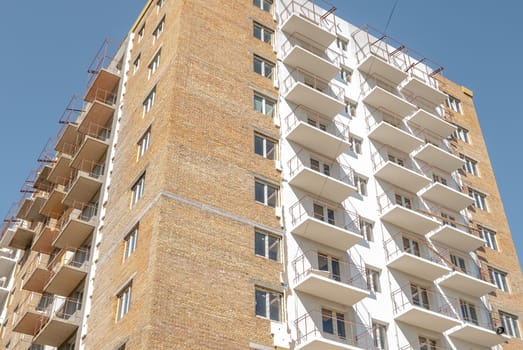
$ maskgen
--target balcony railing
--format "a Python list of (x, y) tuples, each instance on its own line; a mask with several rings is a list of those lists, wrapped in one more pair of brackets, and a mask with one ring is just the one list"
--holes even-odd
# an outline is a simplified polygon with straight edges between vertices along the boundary
[(384, 242), (384, 246), (387, 262), (391, 261), (401, 254), (406, 253), (441, 265), (446, 267), (446, 262), (445, 258), (449, 256), (448, 250), (432, 248), (427, 241), (405, 233), (399, 233), (394, 235), (389, 239)]
[(27, 334), (32, 336), (36, 334), (41, 319), (46, 317), (46, 310), (52, 302), (53, 298), (51, 295), (32, 292), (25, 292), (25, 296), (21, 299), (18, 310), (17, 312), (13, 314), (13, 331), (18, 333)]
[(310, 275), (318, 272), (323, 276), (334, 281), (361, 289), (368, 290), (368, 286), (366, 281), (364, 268), (348, 261), (343, 261), (323, 254), (323, 253), (316, 251), (308, 251), (303, 255), (295, 259), (292, 264), (295, 275), (294, 282), (296, 284)]
[(402, 191), (392, 190), (385, 192), (378, 196), (378, 200), (379, 212), (382, 214), (396, 205), (401, 207), (407, 209), (417, 212), (421, 214), (429, 216), (431, 215), (430, 208), (424, 205), (420, 199), (414, 195), (410, 194), (406, 194)]
[(105, 141), (109, 139), (111, 135), (111, 129), (107, 127), (94, 123), (90, 123), (85, 126), (85, 127), (82, 131), (82, 132), (85, 136), (89, 136), (96, 139), (103, 141)]
[(295, 15), (305, 18), (327, 31), (331, 32), (335, 32), (336, 28), (335, 15), (331, 12), (329, 12), (323, 8), (326, 7), (331, 8), (327, 2), (319, 0), (289, 0), (288, 4), (285, 7), (280, 14), (280, 18), (282, 23), (286, 21), (290, 16)]
[(294, 33), (282, 44), (282, 48), (283, 56), (287, 56), (288, 53), (295, 47), (299, 47), (304, 49), (336, 66), (340, 66), (340, 54), (337, 52), (298, 33)]
[(283, 81), (283, 89), (285, 93), (289, 92), (294, 85), (298, 83), (302, 83), (308, 86), (313, 89), (318, 91), (340, 102), (343, 102), (344, 94), (345, 93), (343, 87), (333, 82), (328, 81), (321, 78), (315, 75), (300, 68), (294, 68), (289, 74)]
[(343, 349), (354, 348), (370, 350), (378, 349), (374, 345), (371, 328), (361, 323), (351, 321), (347, 320), (350, 316), (342, 313), (324, 310), (320, 311), (314, 311), (303, 315), (295, 320), (295, 325), (297, 333), (296, 349), (321, 349), (323, 347), (331, 349), (338, 345)]
[(52, 275), (56, 275), (56, 274), (63, 266), (68, 266), (80, 269), (86, 266), (89, 262), (89, 258), (90, 250), (87, 248), (83, 248), (79, 249), (64, 249), (51, 260), (48, 267), (52, 271)]
[(458, 317), (456, 311), (459, 304), (457, 299), (444, 296), (440, 293), (436, 291), (421, 287), (411, 283), (403, 286), (392, 292), (393, 310), (394, 314), (397, 315), (408, 310), (409, 308), (413, 307), (429, 311), (448, 317), (458, 320)]
[(318, 113), (304, 106), (298, 106), (284, 119), (284, 126), (287, 134), (301, 122), (306, 123), (309, 125), (349, 143), (350, 134), (349, 129), (349, 125), (329, 118)]
[(121, 67), (114, 60), (115, 55), (121, 43), (107, 39), (102, 43), (100, 48), (96, 54), (88, 69), (88, 77), (86, 90), (89, 91), (95, 82), (100, 72), (104, 70), (111, 72), (112, 74), (119, 75), (121, 74)]
[(52, 346), (57, 347), (70, 337), (73, 332), (80, 326), (82, 315), (82, 301), (77, 299), (54, 296), (51, 303), (43, 310), (44, 316), (39, 321), (36, 326), (35, 338), (35, 342)]
[(289, 174), (291, 178), (301, 171), (305, 168), (309, 169), (342, 182), (350, 186), (354, 186), (354, 171), (350, 166), (342, 164), (337, 161), (324, 161), (319, 160), (316, 164), (315, 159), (321, 159), (324, 158), (311, 152), (308, 152), (302, 149), (293, 157), (288, 162)]

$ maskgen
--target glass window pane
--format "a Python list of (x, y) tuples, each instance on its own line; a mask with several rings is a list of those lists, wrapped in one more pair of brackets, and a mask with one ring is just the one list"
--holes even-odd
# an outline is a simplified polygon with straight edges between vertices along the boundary
[(321, 271), (329, 271), (328, 261), (328, 257), (322, 254), (318, 254), (318, 269)]
[(266, 317), (267, 315), (267, 311), (266, 313), (267, 308), (266, 301), (266, 292), (261, 290), (256, 290), (255, 294), (256, 310), (256, 315)]
[(254, 110), (258, 112), (263, 113), (263, 99), (261, 96), (255, 95), (254, 96)]
[(256, 255), (265, 256), (266, 236), (265, 234), (262, 234), (258, 232), (256, 232), (255, 235), (255, 253)]
[(256, 38), (261, 39), (262, 33), (261, 27), (255, 24), (254, 23), (253, 30), (253, 36)]
[(272, 294), (272, 292), (269, 296), (270, 300), (270, 319), (272, 320), (279, 321), (280, 319), (280, 296), (277, 294)]
[(262, 74), (262, 61), (255, 57), (254, 56), (253, 62), (253, 66), (254, 72), (259, 73), (257, 74)]
[(266, 158), (269, 159), (273, 160), (276, 158), (274, 157), (275, 151), (275, 143), (270, 140), (266, 139)]
[(269, 253), (269, 258), (273, 260), (278, 261), (280, 260), (279, 255), (280, 240), (277, 238), (270, 235), (268, 235)]
[(254, 144), (255, 154), (256, 154), (264, 156), (264, 145), (263, 147), (264, 142), (263, 138), (258, 135), (254, 135)]
[(257, 182), (255, 182), (255, 200), (262, 203), (265, 203), (265, 188), (264, 184)]
[(322, 328), (325, 333), (334, 334), (334, 326), (331, 312), (327, 310), (322, 310)]
[(272, 207), (276, 207), (277, 195), (277, 193), (276, 188), (275, 188), (271, 186), (267, 186), (267, 205)]
[(271, 116), (273, 116), (274, 106), (274, 101), (266, 100), (265, 109), (265, 114)]

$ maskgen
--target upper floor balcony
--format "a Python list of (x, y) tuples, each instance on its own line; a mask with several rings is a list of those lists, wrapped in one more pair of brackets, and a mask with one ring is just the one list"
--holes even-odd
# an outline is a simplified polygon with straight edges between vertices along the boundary
[(40, 293), (44, 291), (45, 286), (50, 279), (51, 273), (48, 268), (49, 256), (44, 254), (36, 253), (26, 262), (27, 266), (26, 277), (23, 281), (22, 289), (29, 291)]
[(35, 347), (40, 345), (32, 346), (34, 345), (32, 341), (33, 337), (30, 335), (20, 333), (16, 333), (11, 337), (10, 342), (11, 346), (8, 348), (11, 350), (45, 350), (42, 348), (43, 349), (38, 349)]
[(345, 105), (344, 100), (344, 88), (333, 81), (328, 81), (322, 78), (300, 68), (294, 68), (283, 81), (283, 95), (286, 100), (297, 105), (301, 105), (313, 110), (319, 111), (328, 117), (333, 117), (344, 109)]
[(325, 80), (332, 80), (340, 71), (339, 65), (340, 65), (339, 53), (308, 38), (298, 33), (294, 33), (288, 37), (287, 41), (282, 44), (283, 62), (289, 66), (294, 67), (299, 67)]
[(331, 159), (335, 159), (346, 150), (350, 147), (349, 137), (350, 137), (348, 124), (342, 123), (322, 115), (303, 106), (298, 106), (285, 118), (284, 125), (286, 138)]
[(293, 283), (295, 290), (344, 305), (351, 306), (370, 295), (363, 269), (351, 262), (342, 260), (338, 258), (316, 251), (309, 251), (292, 262), (294, 277)]
[(298, 33), (326, 47), (330, 45), (336, 38), (335, 32), (336, 26), (333, 6), (330, 10), (325, 10), (322, 6), (326, 7), (327, 3), (316, 0), (289, 0), (280, 14), (280, 18), (282, 25), (282, 30), (289, 34)]
[(88, 102), (94, 102), (97, 91), (115, 91), (118, 87), (122, 73), (122, 63), (114, 58), (120, 46), (120, 43), (106, 39), (102, 44), (100, 48), (88, 69), (88, 75), (87, 87), (84, 99)]
[(51, 217), (49, 217), (44, 220), (43, 225), (40, 230), (36, 234), (32, 242), (31, 250), (45, 254), (51, 254), (54, 249), (52, 243), (58, 234), (57, 220)]
[(459, 191), (451, 186), (452, 182), (440, 176), (436, 176), (434, 181), (431, 185), (426, 187), (420, 194), (423, 198), (453, 211), (459, 211), (473, 204), (473, 199), (469, 196), (461, 191), (461, 189), (458, 184), (454, 183), (454, 186), (458, 187)]
[(343, 201), (357, 190), (354, 184), (354, 174), (353, 169), (336, 161), (327, 159), (306, 150), (302, 149), (292, 158), (288, 161), (289, 177), (289, 184), (313, 194), (334, 202), (339, 203)]
[(42, 344), (54, 347), (59, 347), (77, 331), (81, 324), (82, 318), (82, 301), (77, 299), (60, 297), (54, 296), (49, 304), (43, 310), (44, 316), (37, 322), (35, 336), (33, 341), (38, 344)]
[(49, 268), (51, 272), (51, 277), (44, 289), (46, 292), (63, 296), (67, 296), (71, 294), (80, 283), (84, 280), (87, 275), (89, 267), (89, 256), (90, 252), (88, 248), (82, 248), (80, 249), (62, 249), (53, 259), (49, 264)]
[(401, 322), (417, 327), (423, 328), (434, 332), (441, 333), (460, 324), (458, 316), (455, 312), (456, 300), (450, 298), (446, 298), (438, 292), (421, 285), (416, 284), (411, 282), (392, 292), (393, 311), (395, 320)]
[(53, 299), (51, 295), (32, 292), (24, 292), (24, 296), (22, 297), (17, 311), (13, 315), (13, 330), (14, 332), (26, 334), (32, 336), (36, 334), (41, 321), (46, 319), (47, 315), (45, 311), (49, 304), (51, 304)]
[(421, 130), (429, 130), (436, 135), (437, 135), (442, 139), (449, 137), (456, 130), (456, 126), (448, 122), (441, 117), (432, 112), (430, 112), (424, 109), (420, 108), (415, 113), (408, 117), (406, 119), (409, 124), (413, 128)]
[(71, 167), (75, 168), (79, 168), (82, 166), (82, 162), (86, 161), (94, 163), (99, 163), (109, 147), (109, 141), (111, 134), (111, 130), (103, 126), (90, 123), (92, 124), (87, 125), (83, 135), (84, 135), (83, 140), (78, 147), (71, 163)]
[(426, 240), (404, 233), (398, 233), (383, 243), (386, 254), (386, 259), (388, 267), (402, 272), (431, 282), (444, 275), (449, 273), (451, 270), (445, 263), (441, 257), (440, 253), (430, 246)]
[[(22, 202), (16, 215), (17, 218), (28, 221), (40, 221), (42, 218), (40, 211), (42, 207), (46, 200), (46, 191), (50, 188), (48, 183), (44, 190), (30, 190), (31, 194), (25, 197)], [(23, 191), (28, 191), (27, 189)]]
[(450, 173), (462, 167), (464, 163), (464, 161), (458, 157), (450, 153), (443, 141), (427, 140), (427, 142), (417, 149), (413, 154), (415, 158), (433, 166), (446, 172)]
[(36, 233), (42, 226), (42, 222), (31, 222), (23, 220), (19, 220), (16, 226), (15, 225), (14, 233), (11, 239), (8, 243), (8, 247), (24, 250), (30, 247), (33, 239)]
[(492, 311), (489, 310), (479, 299), (475, 302), (461, 299), (459, 302), (459, 312), (462, 323), (461, 325), (450, 330), (448, 334), (452, 338), (460, 339), (469, 343), (485, 347), (492, 347), (503, 343), (510, 339), (507, 335), (498, 335), (496, 332), (498, 322), (496, 322)]
[(387, 145), (402, 152), (409, 154), (410, 153), (424, 144), (423, 140), (412, 134), (411, 130), (407, 126), (401, 117), (388, 110), (381, 108), (377, 109), (371, 108), (369, 113), (366, 117), (366, 123), (370, 138), (384, 145)]
[(89, 125), (108, 125), (114, 114), (116, 106), (117, 95), (111, 91), (100, 89), (93, 92), (92, 101), (84, 106), (84, 112), (79, 117), (78, 132), (85, 132), (89, 130)]
[(470, 226), (470, 224), (458, 214), (449, 214), (446, 212), (439, 215), (433, 214), (434, 218), (440, 221), (441, 226), (428, 237), (433, 241), (442, 243), (448, 246), (466, 253), (473, 251), (485, 245), (485, 240), (481, 237), (478, 229), (474, 227)]
[(58, 230), (58, 234), (52, 245), (61, 249), (72, 248), (76, 249), (81, 247), (81, 246), (92, 233), (95, 227), (96, 223), (97, 208), (96, 205), (79, 202), (73, 202), (70, 208), (67, 209), (57, 223)]
[(391, 112), (401, 118), (407, 117), (419, 108), (405, 99), (398, 91), (393, 82), (384, 80), (382, 77), (367, 77), (363, 83), (362, 81), (361, 88), (363, 93), (363, 97), (362, 101), (367, 105), (376, 109), (386, 110)]
[(351, 316), (350, 314), (324, 308), (320, 311), (312, 311), (301, 316), (294, 321), (297, 333), (296, 350), (370, 350), (377, 349), (374, 345), (371, 329), (367, 326), (361, 323), (350, 320)]
[(409, 157), (407, 154), (403, 154), (388, 147), (381, 147), (374, 153), (371, 156), (373, 164), (374, 176), (380, 179), (388, 182), (407, 191), (415, 193), (429, 184), (431, 180), (423, 174)]
[(407, 340), (408, 344), (402, 345), (404, 346), (399, 347), (399, 350), (454, 350), (447, 346), (440, 345), (440, 339), (428, 338), (424, 336), (420, 336), (416, 339)]
[(13, 249), (5, 248), (0, 248), (0, 277), (8, 276), (12, 270), (17, 260), (17, 250)]
[(62, 202), (67, 206), (71, 206), (73, 202), (89, 202), (100, 189), (103, 181), (104, 168), (104, 164), (95, 162), (88, 160), (82, 160), (78, 168), (74, 170), (75, 175), (66, 188), (67, 193)]
[(9, 284), (10, 284), (10, 280), (8, 276), (3, 276), (1, 277), (0, 278), (0, 307), (3, 307), (7, 298), (8, 297), (11, 290)]
[(72, 160), (75, 153), (78, 148), (77, 144), (68, 143), (64, 143), (56, 155), (53, 166), (47, 179), (52, 183), (56, 183), (60, 178), (69, 178), (74, 169), (71, 166)]
[(434, 73), (439, 70), (439, 67), (434, 70), (421, 61), (411, 61), (409, 68), (409, 78), (401, 85), (400, 90), (403, 94), (408, 95), (410, 100), (414, 102), (432, 106), (436, 106), (444, 102), (446, 98), (446, 94), (445, 94), (439, 90), (437, 81), (434, 77)]
[(445, 251), (441, 253), (446, 259), (450, 267), (454, 270), (440, 279), (438, 284), (442, 287), (448, 288), (475, 297), (481, 297), (497, 289), (496, 285), (490, 282), (488, 271), (482, 267), (479, 263), (475, 261), (467, 254), (458, 255), (457, 253)]
[(432, 217), (429, 209), (415, 196), (399, 190), (393, 190), (385, 192), (378, 196), (378, 203), (381, 220), (411, 232), (423, 235), (439, 227), (440, 223)]
[(341, 250), (347, 250), (362, 239), (359, 226), (359, 215), (348, 211), (337, 203), (329, 203), (316, 198), (305, 196), (289, 208), (291, 224), (290, 231), (295, 235)]

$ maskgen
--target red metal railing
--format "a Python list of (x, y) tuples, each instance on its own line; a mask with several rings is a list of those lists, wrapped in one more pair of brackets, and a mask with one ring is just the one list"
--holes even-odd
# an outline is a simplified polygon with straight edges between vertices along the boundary
[[(286, 21), (291, 15), (296, 15), (307, 19), (313, 23), (330, 32), (336, 32), (336, 16), (334, 15), (335, 7), (324, 0), (290, 0), (281, 12), (280, 17), (282, 23)], [(325, 11), (324, 7), (330, 9)]]

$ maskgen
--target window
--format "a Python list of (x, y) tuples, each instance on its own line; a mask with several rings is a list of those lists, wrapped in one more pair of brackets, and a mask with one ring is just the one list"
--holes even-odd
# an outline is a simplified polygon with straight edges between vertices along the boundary
[(412, 209), (412, 204), (411, 199), (403, 195), (399, 194), (395, 194), (395, 203), (398, 205), (400, 205), (409, 209)]
[(117, 296), (117, 313), (116, 317), (117, 321), (119, 320), (129, 312), (131, 301), (131, 290), (132, 284), (128, 284)]
[(132, 187), (131, 192), (132, 190), (131, 206), (133, 206), (142, 198), (144, 193), (145, 177), (145, 172), (137, 181)]
[(467, 269), (466, 265), (465, 260), (464, 258), (453, 254), (450, 254), (451, 263), (460, 270), (465, 273), (467, 273)]
[(478, 162), (462, 154), (460, 154), (460, 158), (464, 160), (463, 170), (475, 176), (478, 176), (477, 163)]
[(159, 50), (154, 57), (150, 63), (148, 67), (148, 79), (156, 72), (160, 64), (161, 50)]
[(335, 212), (333, 209), (329, 208), (328, 207), (318, 203), (314, 202), (313, 204), (313, 208), (314, 218), (324, 222), (326, 222), (332, 225), (335, 225)]
[(433, 181), (436, 183), (440, 183), (447, 186), (448, 185), (447, 180), (446, 178), (442, 176), (437, 174), (433, 174)]
[(359, 226), (361, 234), (367, 241), (373, 241), (373, 223), (364, 219), (360, 217), (359, 218)]
[[(352, 70), (348, 68), (342, 67), (341, 70), (341, 76), (344, 81), (351, 84), (352, 78), (353, 71)], [(352, 113), (351, 115), (353, 115)]]
[(281, 301), (282, 297), (280, 293), (270, 291), (258, 288), (255, 288), (255, 309), (256, 315), (262, 317), (267, 318), (274, 321), (281, 321)]
[(318, 253), (318, 269), (321, 271), (325, 271), (329, 273), (329, 278), (330, 278), (336, 281), (341, 281), (340, 264), (339, 259), (322, 253)]
[(133, 63), (133, 74), (135, 74), (138, 70), (140, 65), (141, 55), (140, 53), (136, 58)]
[(149, 128), (141, 138), (137, 144), (137, 159), (140, 159), (145, 153), (148, 150), (150, 143), (151, 132)]
[(473, 198), (475, 207), (479, 209), (487, 211), (486, 196), (486, 195), (478, 191), (469, 188), (469, 196)]
[(500, 311), (499, 310), (499, 315), (501, 322), (502, 326), (504, 327), (506, 332), (509, 336), (516, 337), (520, 338), (520, 333), (518, 323), (518, 317), (514, 315)]
[(157, 11), (159, 12), (161, 8), (162, 8), (165, 3), (165, 0), (157, 0), (156, 4), (157, 6)]
[(420, 348), (418, 349), (423, 350), (438, 350), (437, 344), (436, 340), (428, 338), (423, 336), (419, 336), (418, 339), (419, 344)]
[(404, 252), (406, 252), (412, 254), (416, 256), (420, 256), (420, 249), (418, 241), (417, 241), (403, 235), (402, 239), (402, 243)]
[(132, 229), (130, 233), (128, 233), (124, 239), (124, 261), (128, 259), (133, 253), (136, 250), (139, 230), (138, 225)]
[(355, 117), (356, 115), (357, 103), (356, 103), (352, 101), (345, 101), (345, 112), (348, 116)]
[(261, 58), (258, 56), (253, 56), (253, 66), (254, 72), (263, 76), (267, 78), (272, 78), (273, 74), (274, 66), (274, 64), (266, 60)]
[(322, 173), (327, 176), (330, 176), (331, 170), (330, 171), (331, 168), (329, 164), (326, 164), (322, 161), (312, 158), (310, 158), (310, 168), (315, 171)]
[(405, 167), (405, 160), (394, 155), (388, 154), (388, 160), (403, 167)]
[(272, 8), (273, 1), (271, 0), (253, 0), (253, 5), (260, 8), (265, 11), (270, 12), (271, 12)]
[(448, 225), (452, 227), (456, 227), (456, 221), (455, 217), (447, 213), (443, 212), (441, 212), (440, 215), (442, 218), (443, 219), (442, 222), (444, 225)]
[(468, 130), (462, 127), (458, 126), (455, 132), (454, 133), (455, 137), (460, 140), (467, 143), (470, 143), (469, 140)]
[(269, 98), (264, 96), (257, 93), (254, 93), (254, 109), (255, 111), (269, 116), (273, 116), (274, 114), (274, 108), (276, 103), (275, 100)]
[(496, 237), (496, 232), (494, 231), (481, 226), (479, 226), (480, 233), (481, 237), (485, 240), (485, 245), (490, 248), (494, 250), (498, 250), (498, 247)]
[(152, 33), (153, 37), (153, 42), (155, 42), (157, 40), (164, 30), (165, 24), (165, 16), (164, 16), (156, 27)]
[(144, 115), (150, 111), (154, 104), (155, 100), (156, 91), (156, 87), (154, 87), (147, 97), (143, 103)]
[(336, 40), (337, 47), (341, 50), (343, 51), (347, 51), (348, 49), (348, 40), (344, 39), (340, 37), (339, 36)]
[(471, 303), (464, 300), (460, 299), (460, 307), (462, 319), (466, 322), (478, 325), (478, 317), (475, 305)]
[(143, 39), (145, 32), (145, 24), (143, 24), (138, 33), (138, 42), (139, 42)]
[(255, 180), (255, 199), (256, 201), (271, 207), (276, 207), (278, 204), (278, 191), (279, 193), (278, 187), (265, 183), (259, 180)]
[(414, 305), (422, 307), (426, 309), (430, 309), (430, 307), (428, 293), (427, 289), (411, 282), (410, 287), (412, 302)]
[(262, 25), (255, 22), (253, 22), (253, 36), (258, 39), (263, 41), (266, 43), (272, 44), (272, 42), (274, 33), (275, 32), (270, 29)]
[(280, 261), (280, 254), (281, 238), (271, 234), (259, 230), (255, 230), (255, 254), (266, 258), (272, 260), (276, 261)]
[(367, 285), (367, 288), (371, 291), (376, 293), (381, 291), (380, 284), (380, 271), (370, 267), (366, 267), (365, 269)]
[(356, 154), (362, 154), (362, 139), (359, 138), (351, 135), (349, 138), (350, 148), (350, 150)]
[(491, 282), (497, 286), (497, 288), (501, 290), (501, 291), (508, 292), (507, 275), (506, 273), (491, 267), (488, 267), (489, 277), (490, 275)]
[(446, 101), (446, 105), (453, 111), (461, 113), (461, 104), (460, 100), (450, 95), (448, 95)]
[(357, 192), (361, 195), (363, 196), (367, 196), (368, 192), (367, 191), (367, 179), (364, 178), (358, 175), (355, 175), (354, 177), (355, 187), (357, 188)]
[(386, 325), (380, 323), (374, 322), (372, 322), (372, 328), (373, 340), (375, 349), (384, 350), (386, 349), (387, 342), (386, 333), (386, 329), (387, 329)]
[(255, 154), (261, 155), (262, 157), (273, 160), (276, 159), (276, 154), (277, 142), (273, 140), (259, 134), (254, 134), (254, 150)]
[(334, 311), (328, 309), (322, 308), (322, 328), (323, 332), (336, 336), (345, 340), (346, 336), (345, 321), (345, 316), (343, 313)]

